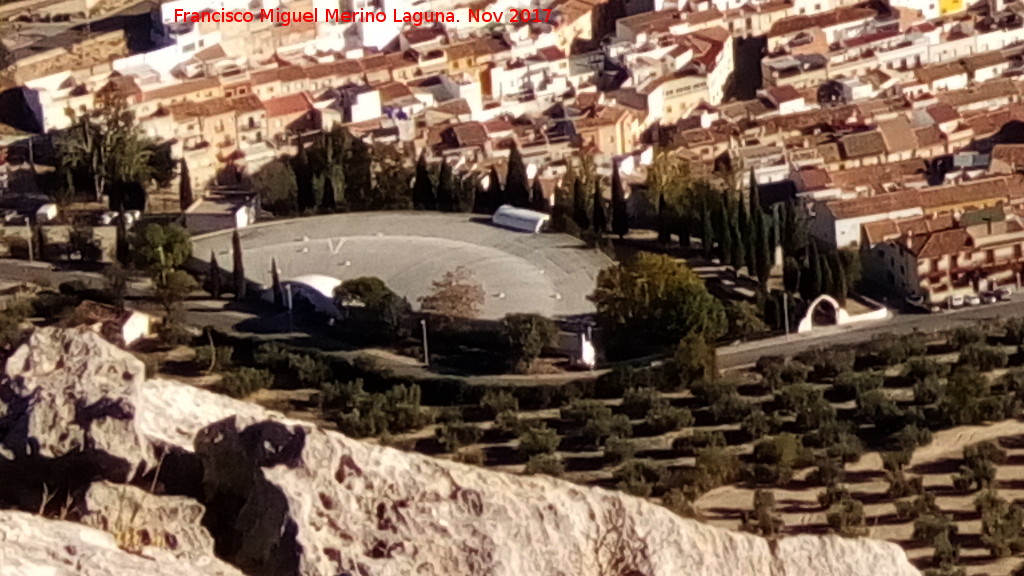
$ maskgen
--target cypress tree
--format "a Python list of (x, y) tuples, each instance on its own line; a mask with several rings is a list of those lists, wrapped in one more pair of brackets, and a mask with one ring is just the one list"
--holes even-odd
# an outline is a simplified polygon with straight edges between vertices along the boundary
[(372, 187), (372, 159), (369, 148), (362, 140), (346, 135), (346, 141), (350, 143), (347, 153), (344, 157), (345, 167), (345, 173), (343, 197), (349, 207), (356, 210), (365, 209), (369, 203), (368, 198), (369, 192)]
[(492, 214), (501, 206), (505, 204), (504, 198), (504, 194), (499, 176), (496, 168), (492, 165), (489, 175), (489, 181), (485, 196), (485, 206), (487, 206), (487, 213)]
[(216, 299), (220, 298), (222, 289), (221, 284), (221, 271), (214, 252), (211, 250), (209, 267), (210, 285), (210, 292), (212, 297)]
[(520, 151), (517, 144), (514, 141), (510, 153), (505, 184), (505, 196), (510, 204), (517, 207), (529, 207), (531, 198), (529, 182), (526, 168)]
[(316, 198), (313, 183), (313, 176), (307, 153), (304, 145), (301, 140), (299, 142), (297, 155), (293, 158), (292, 163), (297, 185), (297, 208), (300, 213), (313, 209), (316, 205)]
[(594, 185), (594, 190), (592, 204), (593, 204), (592, 213), (593, 230), (599, 237), (605, 234), (607, 227), (607, 217), (605, 212), (603, 199), (601, 195), (599, 180), (595, 178)]
[[(735, 210), (730, 210), (729, 215), (730, 227), (730, 231), (732, 238), (732, 252), (730, 258), (734, 267), (738, 269), (745, 264), (747, 256), (747, 252), (739, 221), (739, 207)], [(740, 208), (743, 204), (742, 199), (738, 199), (738, 205)]]
[(283, 295), (280, 280), (279, 270), (276, 262), (276, 258), (272, 258), (272, 264), (271, 262), (272, 270), (271, 269), (272, 277), (272, 289), (275, 305), (279, 306), (283, 306)]
[(531, 190), (531, 208), (536, 211), (546, 213), (551, 210), (551, 206), (547, 199), (544, 196), (543, 188), (539, 180), (539, 175), (533, 179)]
[(235, 297), (238, 300), (244, 300), (246, 296), (246, 283), (241, 242), (237, 228), (233, 233), (232, 239), (233, 251), (233, 278)]
[(730, 211), (724, 194), (720, 194), (717, 212), (718, 226), (716, 232), (719, 246), (718, 251), (720, 260), (723, 265), (732, 265), (733, 241), (729, 213)]
[(324, 212), (331, 213), (337, 211), (336, 192), (332, 177), (328, 175), (325, 177), (324, 182), (323, 195), (321, 203), (321, 207)]
[(182, 157), (179, 179), (179, 198), (180, 208), (183, 213), (187, 209), (193, 204), (194, 199), (190, 174), (186, 161)]
[(819, 268), (821, 271), (821, 294), (826, 294), (834, 296), (836, 292), (835, 278), (829, 258), (823, 255), (819, 257)]
[(431, 181), (429, 168), (424, 150), (419, 157), (416, 164), (414, 184), (412, 190), (413, 207), (418, 210), (432, 210), (436, 209), (437, 201), (435, 196), (433, 184)]
[(755, 255), (756, 274), (759, 282), (762, 287), (766, 287), (770, 277), (773, 260), (773, 244), (770, 239), (774, 238), (773, 229), (773, 225), (771, 219), (762, 218), (761, 223), (761, 231), (759, 237), (760, 241), (757, 246), (759, 253)]
[(738, 243), (742, 244), (745, 249), (743, 263), (746, 267), (749, 275), (754, 276), (756, 272), (756, 264), (754, 260), (754, 251), (756, 247), (755, 239), (753, 234), (752, 225), (750, 214), (747, 210), (745, 201), (741, 197), (738, 202), (737, 233)]
[(845, 305), (848, 294), (848, 280), (845, 268), (839, 258), (837, 256), (834, 260), (834, 266), (835, 272), (834, 277), (835, 287), (835, 291), (834, 295), (841, 305)]
[(667, 244), (671, 243), (671, 221), (666, 200), (663, 193), (659, 196), (658, 213), (658, 241), (662, 244)]
[(808, 299), (813, 299), (822, 293), (824, 289), (823, 280), (823, 272), (821, 269), (821, 263), (816, 243), (812, 241), (809, 244), (809, 258), (808, 262), (809, 274), (809, 280), (811, 289), (811, 293)]
[(710, 205), (711, 201), (707, 190), (703, 190), (700, 198), (701, 238), (702, 246), (705, 258), (710, 260), (715, 237), (714, 230), (713, 217)]
[(573, 181), (573, 219), (580, 230), (584, 230), (588, 228), (590, 224), (587, 212), (586, 197), (583, 187), (583, 180), (578, 178)]
[(617, 161), (614, 161), (612, 169), (612, 232), (621, 239), (629, 232), (628, 211), (620, 175)]
[(795, 293), (799, 290), (801, 273), (799, 264), (794, 257), (788, 256), (784, 258), (783, 275), (783, 281), (785, 290), (789, 293)]
[(456, 208), (458, 204), (455, 187), (455, 180), (451, 166), (442, 159), (438, 175), (437, 194), (437, 209), (443, 212), (457, 212)]

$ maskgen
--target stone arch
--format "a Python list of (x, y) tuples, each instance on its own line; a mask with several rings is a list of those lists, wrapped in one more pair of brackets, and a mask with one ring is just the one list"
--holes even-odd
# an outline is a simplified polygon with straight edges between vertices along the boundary
[(847, 311), (842, 307), (836, 299), (826, 294), (822, 294), (812, 301), (805, 315), (800, 321), (796, 332), (801, 333), (810, 332), (814, 326), (814, 319), (815, 315), (822, 303), (829, 305), (834, 316), (834, 320), (826, 324), (838, 325), (846, 323), (848, 319)]

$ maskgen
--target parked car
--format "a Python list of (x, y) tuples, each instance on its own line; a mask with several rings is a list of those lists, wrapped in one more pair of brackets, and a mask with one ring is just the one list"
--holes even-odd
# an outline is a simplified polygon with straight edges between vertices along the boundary
[(980, 297), (976, 294), (972, 294), (965, 297), (964, 301), (967, 306), (976, 306), (981, 305), (982, 301)]
[(995, 292), (987, 291), (980, 294), (980, 299), (982, 304), (992, 304), (998, 302), (998, 297)]
[(1012, 292), (1007, 288), (1000, 288), (995, 291), (996, 297), (997, 295), (998, 300), (1002, 301), (1006, 301), (1010, 300)]
[(960, 295), (953, 295), (948, 297), (947, 301), (947, 305), (949, 309), (958, 308), (964, 306), (965, 302), (964, 296)]

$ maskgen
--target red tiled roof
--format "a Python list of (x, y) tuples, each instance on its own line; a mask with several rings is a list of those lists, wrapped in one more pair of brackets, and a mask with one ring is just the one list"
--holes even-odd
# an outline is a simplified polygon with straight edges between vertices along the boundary
[(303, 92), (284, 96), (264, 101), (263, 103), (269, 118), (294, 114), (310, 110), (312, 106), (311, 102), (308, 96)]

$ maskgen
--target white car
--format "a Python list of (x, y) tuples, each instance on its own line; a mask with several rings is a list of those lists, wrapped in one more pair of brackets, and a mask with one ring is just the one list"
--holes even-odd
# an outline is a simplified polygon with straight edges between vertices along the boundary
[(963, 306), (965, 302), (964, 296), (960, 295), (953, 295), (948, 297), (947, 304), (949, 308), (959, 308)]
[(965, 297), (965, 302), (967, 306), (979, 306), (982, 302), (980, 297), (976, 294), (972, 294)]

